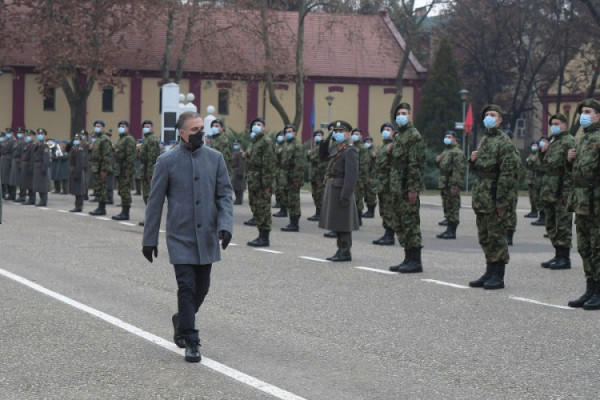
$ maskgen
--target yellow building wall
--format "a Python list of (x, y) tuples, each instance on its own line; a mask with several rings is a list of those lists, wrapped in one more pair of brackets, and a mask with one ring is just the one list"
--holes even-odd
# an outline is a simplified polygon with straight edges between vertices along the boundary
[(87, 124), (86, 128), (89, 132), (93, 130), (92, 124), (96, 120), (103, 120), (106, 124), (106, 130), (112, 129), (113, 133), (113, 142), (118, 138), (117, 130), (119, 121), (124, 120), (129, 120), (130, 112), (130, 78), (120, 78), (125, 86), (121, 93), (116, 86), (114, 92), (113, 112), (102, 112), (102, 86), (96, 84), (89, 95), (87, 103)]
[[(358, 95), (359, 89), (358, 85), (346, 84), (315, 84), (315, 122), (318, 127), (322, 123), (328, 123), (328, 112), (329, 108), (326, 97), (331, 94), (334, 98), (331, 107), (331, 120), (342, 120), (346, 121), (352, 125), (352, 127), (356, 127), (358, 123)], [(329, 92), (329, 86), (343, 86), (343, 92)]]
[[(144, 120), (152, 120), (155, 132), (160, 132), (162, 128), (159, 110), (160, 100), (160, 86), (158, 85), (161, 79), (157, 78), (146, 78), (142, 80), (141, 114), (141, 121), (137, 121), (140, 123)], [(141, 132), (137, 135), (141, 137)]]
[(69, 131), (70, 123), (70, 109), (62, 89), (58, 88), (55, 89), (55, 111), (45, 111), (43, 106), (44, 96), (40, 93), (39, 84), (36, 79), (37, 74), (25, 74), (25, 111), (24, 115), (26, 128), (35, 130), (42, 127), (48, 131), (48, 138), (63, 140), (68, 140), (70, 137)]
[[(201, 83), (201, 95), (199, 112), (204, 118), (207, 114), (206, 108), (210, 105), (215, 106), (215, 111), (214, 116), (224, 121), (227, 130), (231, 129), (237, 132), (241, 132), (246, 130), (247, 98), (248, 85), (244, 82), (230, 81), (206, 80)], [(218, 113), (218, 94), (219, 90), (218, 83), (231, 83), (232, 87), (228, 89), (230, 93), (229, 111), (229, 115), (222, 115)]]
[[(284, 129), (284, 122), (280, 115), (272, 105), (269, 99), (269, 94), (266, 88), (266, 84), (260, 83), (258, 91), (258, 114), (266, 119), (267, 130), (271, 133), (276, 133)], [(279, 89), (275, 91), (278, 99), (281, 103), (287, 114), (290, 121), (293, 121), (296, 112), (295, 105), (296, 88), (294, 83), (290, 82), (285, 82), (277, 84), (288, 86), (287, 90)], [(298, 131), (296, 132), (301, 132), (302, 127), (297, 127)]]
[(0, 77), (0, 91), (1, 95), (0, 116), (0, 131), (4, 131), (5, 127), (10, 127), (12, 122), (12, 114), (13, 104), (12, 100), (13, 84), (13, 75), (5, 71)]

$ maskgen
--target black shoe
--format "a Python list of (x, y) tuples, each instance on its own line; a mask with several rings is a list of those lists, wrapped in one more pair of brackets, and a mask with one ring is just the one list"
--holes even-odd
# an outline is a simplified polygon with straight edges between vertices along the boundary
[(286, 232), (299, 232), (299, 226), (296, 224), (291, 223), (286, 226), (281, 228), (280, 230)]
[(283, 208), (278, 212), (271, 215), (274, 217), (287, 217), (288, 215), (287, 211)]
[(256, 226), (256, 223), (254, 218), (252, 218), (246, 221), (244, 221), (244, 225), (251, 226)]
[(590, 278), (589, 277), (586, 281), (586, 290), (584, 294), (577, 299), (568, 302), (568, 306), (571, 307), (576, 308), (580, 308), (593, 296), (595, 288), (595, 281), (594, 281)]
[(137, 224), (140, 226), (144, 226), (145, 225), (145, 221), (142, 221)]
[(338, 236), (336, 232), (334, 231), (328, 231), (330, 232), (326, 232), (323, 236), (329, 238), (337, 238)]
[(524, 217), (527, 218), (538, 218), (538, 212), (536, 211), (531, 211), (531, 212), (525, 215)]
[(363, 218), (374, 218), (374, 212), (375, 206), (367, 206), (367, 211), (364, 213), (362, 215)]
[(175, 344), (180, 348), (185, 348), (186, 346), (185, 340), (181, 334), (178, 327), (179, 325), (179, 316), (176, 312), (172, 317), (172, 321), (174, 329), (174, 335), (173, 339)]
[(254, 247), (269, 247), (270, 244), (269, 239), (269, 232), (271, 231), (263, 231), (261, 230), (258, 237), (252, 241), (247, 242), (247, 245)]
[(571, 268), (571, 264), (570, 259), (561, 258), (557, 258), (549, 264), (548, 268), (552, 270), (560, 270), (569, 269)]
[(505, 268), (505, 264), (501, 262), (496, 262), (493, 266), (491, 278), (486, 281), (483, 285), (483, 288), (487, 290), (492, 290), (501, 289), (505, 287), (504, 280)]
[(448, 224), (448, 219), (445, 219), (443, 220), (439, 222), (438, 221), (438, 225), (443, 226), (447, 226)]
[(408, 260), (404, 266), (399, 266), (398, 271), (400, 273), (419, 273), (423, 272), (423, 269), (421, 259), (421, 248), (409, 248), (411, 249), (406, 249), (407, 253), (407, 258)]
[(559, 259), (557, 257), (553, 257), (553, 258), (547, 261), (541, 263), (541, 267), (544, 268), (549, 268), (550, 264), (554, 262)]
[(326, 260), (334, 262), (343, 262), (352, 261), (351, 255), (345, 255), (335, 254), (334, 256), (330, 257), (329, 256)]
[(192, 362), (196, 363), (201, 361), (200, 346), (200, 340), (191, 340), (185, 339), (185, 361)]
[(484, 274), (479, 278), (477, 280), (471, 281), (469, 282), (469, 286), (475, 288), (482, 288), (486, 282), (490, 279), (494, 270), (494, 265), (490, 263), (486, 263), (486, 270)]
[(76, 208), (78, 207), (74, 208), (68, 211), (71, 212), (82, 212), (82, 208)]
[(89, 212), (89, 215), (97, 216), (101, 216), (106, 215), (106, 211), (107, 210), (98, 208), (94, 210)]
[(319, 221), (320, 219), (320, 215), (315, 213), (313, 216), (307, 218), (308, 221)]

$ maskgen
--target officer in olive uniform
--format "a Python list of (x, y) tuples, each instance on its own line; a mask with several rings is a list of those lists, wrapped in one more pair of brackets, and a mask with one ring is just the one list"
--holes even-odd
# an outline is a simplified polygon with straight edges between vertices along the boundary
[(0, 152), (0, 171), (2, 178), (2, 198), (8, 200), (16, 200), (13, 197), (13, 187), (9, 184), (10, 180), (12, 161), (13, 152), (16, 141), (13, 136), (13, 132), (11, 128), (6, 128), (4, 138)]
[(51, 158), (49, 146), (46, 143), (47, 130), (41, 128), (37, 130), (37, 145), (35, 149), (33, 158), (34, 162), (33, 181), (33, 191), (39, 194), (40, 199), (37, 206), (46, 207), (48, 200), (48, 194), (51, 185), (50, 174)]
[(490, 104), (483, 109), (481, 116), (486, 129), (477, 149), (471, 153), (469, 161), (471, 168), (479, 178), (472, 192), (472, 206), (475, 213), (478, 232), (478, 239), (486, 258), (486, 271), (479, 279), (469, 282), (469, 286), (487, 289), (499, 289), (504, 288), (505, 265), (509, 262), (509, 255), (505, 227), (506, 210), (511, 207), (515, 193), (513, 175), (519, 161), (515, 156), (514, 147), (510, 139), (501, 129), (502, 117), (502, 110), (498, 105)]
[(112, 166), (113, 152), (112, 143), (104, 131), (105, 125), (104, 121), (100, 120), (96, 120), (93, 125), (96, 139), (92, 150), (91, 169), (94, 180), (94, 192), (99, 206), (94, 210), (89, 212), (90, 215), (106, 215), (107, 191), (107, 180), (109, 175), (113, 170)]
[(390, 187), (393, 197), (396, 226), (394, 228), (400, 244), (405, 250), (405, 259), (401, 264), (390, 267), (390, 270), (402, 273), (419, 273), (423, 271), (421, 258), (422, 240), (420, 225), (420, 206), (419, 193), (424, 187), (424, 173), (426, 156), (425, 143), (422, 137), (411, 121), (411, 106), (406, 103), (401, 103), (396, 108), (395, 112), (398, 129), (393, 142), (387, 146), (392, 155), (390, 175)]
[(225, 134), (225, 129), (224, 122), (220, 119), (215, 119), (211, 122), (210, 129), (210, 135), (207, 130), (206, 134), (210, 139), (210, 147), (222, 153), (225, 161), (230, 178), (232, 178), (232, 161), (233, 155), (231, 143), (230, 143)]
[(364, 199), (367, 207), (367, 211), (362, 214), (362, 218), (374, 218), (374, 212), (376, 207), (377, 201), (377, 194), (373, 190), (373, 184), (375, 176), (375, 161), (376, 157), (373, 156), (373, 138), (369, 136), (364, 139), (364, 146), (368, 151), (369, 159), (367, 167), (367, 181), (365, 185), (365, 192)]
[[(359, 169), (359, 163), (358, 150), (350, 144), (352, 126), (345, 121), (339, 120), (334, 123), (333, 129), (327, 138), (320, 143), (319, 153), (322, 160), (328, 160), (326, 172), (326, 181), (321, 210), (321, 216), (318, 227), (337, 232), (337, 252), (332, 257), (328, 257), (327, 261), (340, 262), (351, 261), (352, 231), (359, 229), (358, 216), (354, 194), (355, 187), (358, 181)], [(330, 144), (332, 137), (334, 142), (332, 147)]]
[(86, 151), (81, 146), (81, 135), (77, 134), (73, 137), (71, 149), (69, 153), (69, 193), (75, 196), (75, 207), (69, 211), (72, 212), (81, 212), (83, 208), (84, 196), (87, 192), (85, 180), (85, 173), (84, 166), (85, 168)]
[(118, 193), (121, 198), (121, 203), (122, 209), (121, 213), (112, 217), (115, 220), (129, 220), (129, 213), (132, 201), (131, 191), (134, 172), (134, 168), (136, 153), (136, 145), (135, 140), (129, 131), (129, 122), (125, 120), (118, 123), (119, 140), (115, 148), (115, 157), (116, 165), (115, 176), (117, 177), (118, 189)]
[[(142, 195), (144, 203), (147, 204), (148, 198), (150, 191), (151, 184), (154, 167), (156, 160), (160, 154), (160, 150), (159, 143), (153, 132), (153, 122), (150, 120), (144, 120), (142, 123), (142, 130), (144, 138), (140, 151), (141, 172), (142, 188)], [(143, 221), (138, 224), (143, 226), (144, 222)]]
[(466, 160), (462, 150), (458, 148), (456, 132), (452, 130), (449, 130), (444, 133), (444, 142), (445, 148), (443, 152), (436, 157), (436, 163), (440, 171), (440, 176), (438, 186), (440, 190), (441, 194), (444, 217), (448, 222), (446, 231), (435, 236), (441, 239), (456, 239), (456, 230), (459, 223), (459, 213), (461, 201), (460, 190), (464, 182), (464, 176), (466, 164)]
[(307, 157), (310, 167), (310, 173), (311, 191), (313, 202), (315, 206), (315, 214), (312, 216), (306, 219), (310, 221), (319, 221), (323, 194), (324, 190), (324, 181), (327, 164), (327, 161), (320, 160), (319, 153), (319, 147), (320, 143), (323, 139), (324, 134), (322, 130), (318, 129), (313, 133), (314, 147), (307, 151)]
[(372, 243), (378, 245), (395, 245), (395, 235), (394, 228), (397, 224), (395, 220), (394, 201), (390, 186), (390, 173), (392, 165), (392, 154), (387, 151), (388, 145), (393, 142), (395, 133), (394, 126), (388, 122), (384, 122), (380, 129), (383, 141), (383, 144), (372, 153), (375, 159), (375, 166), (373, 186), (373, 190), (377, 195), (379, 199), (379, 212), (385, 232), (383, 236), (378, 239), (373, 240)]
[(351, 139), (352, 145), (358, 149), (359, 153), (359, 176), (357, 184), (355, 188), (355, 198), (360, 226), (362, 226), (362, 216), (364, 207), (365, 189), (368, 181), (370, 160), (371, 161), (370, 152), (364, 145), (362, 140), (363, 134), (362, 129), (358, 128), (354, 128), (351, 133)]
[(575, 147), (575, 141), (569, 131), (567, 117), (560, 113), (552, 115), (549, 120), (551, 139), (540, 151), (544, 173), (540, 198), (545, 210), (546, 230), (552, 244), (555, 249), (555, 256), (548, 261), (542, 263), (542, 267), (555, 270), (571, 268), (570, 251), (572, 244), (572, 212), (567, 210), (566, 203), (572, 186), (571, 175), (568, 170), (567, 154), (570, 149)]
[(35, 132), (28, 129), (25, 134), (24, 140), (25, 144), (22, 153), (22, 168), (19, 182), (20, 186), (28, 195), (28, 200), (22, 203), (24, 205), (35, 205), (36, 195), (33, 189), (34, 159), (35, 150), (37, 146), (34, 139), (35, 137)]
[(10, 185), (14, 187), (15, 193), (16, 195), (16, 188), (19, 187), (19, 194), (14, 201), (17, 203), (21, 203), (25, 202), (26, 193), (24, 189), (20, 185), (20, 178), (22, 167), (22, 153), (25, 146), (23, 128), (17, 130), (15, 144), (13, 150), (11, 170), (10, 177)]
[(239, 205), (243, 204), (244, 192), (246, 188), (246, 164), (245, 160), (243, 156), (243, 150), (240, 141), (234, 140), (232, 148), (233, 152), (232, 153), (233, 157), (232, 164), (232, 177), (231, 181), (235, 196), (234, 204)]
[(577, 110), (580, 115), (580, 123), (583, 128), (583, 134), (576, 138), (575, 148), (569, 150), (567, 157), (572, 173), (573, 184), (568, 203), (569, 209), (575, 212), (575, 221), (577, 236), (577, 248), (582, 259), (586, 282), (586, 291), (581, 297), (568, 303), (569, 307), (582, 307), (587, 310), (600, 310), (600, 177), (598, 173), (600, 169), (600, 102), (594, 99), (586, 99), (579, 104)]
[(248, 150), (246, 160), (248, 189), (250, 206), (253, 214), (253, 218), (259, 231), (259, 236), (255, 239), (246, 244), (255, 247), (268, 247), (270, 244), (269, 237), (272, 222), (270, 209), (271, 205), (272, 188), (275, 170), (275, 156), (272, 143), (268, 138), (266, 134), (266, 129), (265, 120), (260, 117), (256, 117), (250, 123), (251, 130), (250, 135), (252, 142), (252, 147)]
[(295, 126), (290, 124), (284, 127), (284, 142), (280, 149), (280, 164), (279, 175), (280, 179), (278, 183), (281, 187), (282, 200), (289, 214), (289, 224), (281, 229), (281, 231), (288, 232), (299, 232), (299, 219), (301, 215), (300, 200), (300, 190), (304, 181), (304, 170), (305, 162), (304, 147), (297, 139), (297, 130)]

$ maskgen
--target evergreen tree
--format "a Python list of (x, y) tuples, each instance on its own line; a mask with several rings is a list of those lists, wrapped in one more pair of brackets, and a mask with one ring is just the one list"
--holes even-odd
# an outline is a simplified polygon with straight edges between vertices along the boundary
[[(437, 50), (433, 67), (430, 71), (423, 89), (420, 105), (415, 121), (415, 125), (426, 141), (428, 148), (439, 152), (443, 151), (443, 132), (454, 128), (455, 122), (462, 120), (462, 102), (459, 95), (460, 85), (458, 80), (457, 67), (456, 63), (452, 56), (452, 49), (447, 39), (443, 37)], [(462, 138), (462, 131), (457, 131), (458, 137)]]

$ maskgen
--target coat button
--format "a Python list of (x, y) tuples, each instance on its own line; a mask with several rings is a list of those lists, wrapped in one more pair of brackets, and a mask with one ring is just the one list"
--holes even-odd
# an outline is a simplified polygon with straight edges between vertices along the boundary
[(196, 227), (201, 228), (202, 224), (201, 225), (200, 223), (196, 225), (198, 226)]
[(195, 203), (196, 205), (200, 204), (200, 201), (198, 200), (197, 199)]
[(193, 179), (196, 181), (200, 178), (197, 176)]

